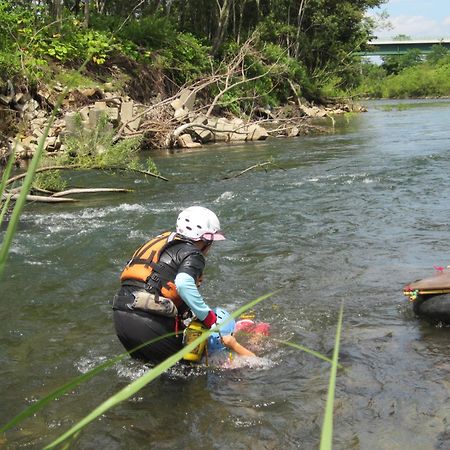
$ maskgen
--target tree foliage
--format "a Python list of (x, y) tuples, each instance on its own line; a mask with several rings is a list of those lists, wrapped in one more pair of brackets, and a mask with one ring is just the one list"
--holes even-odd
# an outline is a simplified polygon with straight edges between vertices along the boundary
[(397, 74), (406, 68), (411, 67), (416, 65), (422, 61), (422, 57), (421, 53), (419, 49), (409, 49), (405, 54), (399, 55), (391, 55), (383, 57), (383, 66), (386, 71), (388, 75), (393, 74)]
[[(332, 82), (338, 85), (355, 84), (356, 70), (347, 70), (354, 65), (353, 52), (364, 48), (370, 38), (373, 24), (365, 17), (367, 9), (381, 5), (383, 0), (159, 0), (0, 0), (0, 67), (5, 74), (28, 68), (28, 76), (40, 78), (51, 60), (66, 64), (73, 64), (91, 54), (93, 64), (102, 65), (116, 52), (159, 68), (179, 85), (198, 76), (222, 60), (225, 52), (233, 46), (238, 47), (251, 36), (258, 32), (260, 52), (273, 52), (276, 47), (289, 59), (290, 74), (297, 73), (301, 79), (292, 80), (298, 84), (305, 82), (316, 87)], [(306, 88), (310, 93), (316, 89)]]
[(437, 66), (447, 58), (448, 60), (449, 51), (442, 45), (433, 45), (430, 52), (426, 57), (426, 61), (433, 66)]

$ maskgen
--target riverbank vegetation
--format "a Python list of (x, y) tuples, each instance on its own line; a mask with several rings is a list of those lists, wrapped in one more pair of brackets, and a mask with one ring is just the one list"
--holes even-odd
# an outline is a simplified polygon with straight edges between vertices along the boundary
[[(184, 86), (195, 85), (199, 93), (197, 99), (207, 110), (213, 104), (214, 112), (235, 115), (248, 119), (278, 107), (329, 103), (334, 92), (356, 86), (359, 78), (359, 59), (352, 53), (366, 49), (374, 23), (364, 15), (368, 9), (381, 4), (384, 0), (366, 0), (337, 2), (329, 0), (247, 0), (243, 1), (223, 0), (214, 2), (203, 0), (180, 1), (132, 0), (91, 1), (73, 0), (1, 0), (0, 5), (0, 127), (1, 139), (11, 138), (26, 127), (26, 110), (37, 107), (47, 109), (53, 106), (54, 92), (68, 85), (74, 89), (90, 88), (127, 96), (140, 103), (147, 104), (170, 98)], [(81, 73), (74, 70), (87, 58), (88, 63)], [(78, 95), (79, 103), (88, 102), (82, 95)]]
[[(21, 131), (26, 134), (27, 109), (34, 108), (52, 109), (54, 93), (69, 85), (74, 89), (91, 89), (94, 94), (87, 100), (84, 91), (71, 102), (81, 104), (101, 99), (98, 90), (126, 96), (144, 104), (173, 97), (182, 87), (194, 85), (200, 94), (197, 99), (210, 114), (211, 104), (215, 112), (234, 115), (247, 119), (270, 116), (274, 109), (284, 107), (283, 115), (293, 115), (292, 109), (304, 105), (295, 113), (308, 115), (307, 106), (334, 103), (336, 99), (361, 98), (396, 98), (450, 95), (450, 59), (444, 47), (438, 46), (424, 59), (414, 50), (403, 56), (386, 57), (381, 65), (364, 62), (355, 53), (367, 50), (375, 22), (365, 14), (369, 9), (381, 5), (385, 0), (367, 0), (337, 2), (330, 0), (247, 0), (239, 2), (231, 0), (209, 1), (105, 0), (0, 0), (0, 146)], [(86, 59), (88, 65), (80, 72), (75, 71)], [(149, 145), (161, 145), (154, 139)], [(239, 54), (242, 60), (235, 64)]]
[(155, 90), (164, 92), (216, 70), (227, 55), (236, 54), (242, 44), (252, 36), (259, 35), (254, 41), (254, 53), (249, 55), (246, 68), (252, 73), (264, 73), (265, 67), (277, 60), (279, 67), (268, 77), (254, 86), (266, 102), (279, 104), (292, 92), (287, 82), (280, 79), (281, 73), (297, 84), (302, 94), (311, 99), (317, 99), (323, 87), (331, 84), (344, 85), (350, 82), (356, 71), (355, 59), (351, 56), (354, 51), (366, 49), (373, 23), (363, 15), (367, 9), (382, 4), (384, 0), (366, 0), (337, 2), (329, 0), (285, 0), (276, 2), (268, 0), (247, 0), (239, 2), (228, 0), (213, 2), (202, 0), (180, 1), (123, 1), (42, 0), (38, 1), (2, 0), (0, 4), (0, 71), (4, 82), (6, 77), (22, 76), (31, 85), (44, 81), (66, 81), (68, 72), (88, 56), (93, 60), (85, 72), (87, 78), (79, 77), (76, 81), (82, 84), (109, 81), (119, 87), (126, 85), (128, 89), (141, 97), (154, 94)]
[(351, 94), (360, 98), (407, 98), (430, 97), (450, 97), (450, 54), (446, 48), (441, 45), (433, 45), (430, 53), (425, 56), (421, 55), (419, 50), (410, 50), (403, 55), (395, 55), (384, 57), (381, 64), (366, 63), (361, 66), (362, 79), (357, 88), (353, 90)]

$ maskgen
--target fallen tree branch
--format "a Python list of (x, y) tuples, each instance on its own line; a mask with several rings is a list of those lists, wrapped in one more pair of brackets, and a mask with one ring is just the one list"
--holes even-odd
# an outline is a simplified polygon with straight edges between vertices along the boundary
[(262, 168), (267, 172), (266, 166), (272, 165), (284, 171), (286, 171), (287, 170), (277, 165), (271, 161), (267, 161), (265, 162), (256, 164), (252, 166), (251, 166), (237, 174), (232, 176), (227, 176), (222, 179), (229, 179), (236, 178), (250, 171), (258, 168)]
[(178, 97), (179, 93), (176, 94), (157, 103), (149, 106), (139, 113), (133, 116), (127, 121), (122, 124), (118, 130), (113, 138), (112, 142), (115, 143), (121, 138), (125, 130), (128, 126), (130, 124), (149, 113), (153, 110), (171, 103), (173, 101)]
[(138, 173), (154, 177), (165, 181), (169, 181), (168, 179), (160, 175), (150, 172), (138, 169), (124, 168), (113, 168), (110, 170), (121, 170), (125, 171), (127, 170)]
[[(113, 144), (126, 135), (136, 136), (142, 134), (146, 131), (144, 124), (140, 125), (138, 130), (127, 130), (130, 123), (152, 112), (171, 104), (174, 100), (178, 98), (183, 89), (190, 89), (191, 95), (200, 93), (199, 92), (212, 85), (217, 85), (218, 93), (209, 105), (198, 109), (200, 110), (207, 109), (205, 115), (206, 119), (210, 116), (222, 97), (230, 90), (243, 84), (252, 82), (267, 76), (277, 65), (281, 57), (263, 73), (252, 77), (247, 78), (246, 71), (253, 66), (251, 65), (245, 69), (245, 58), (254, 52), (252, 45), (256, 38), (255, 33), (244, 43), (238, 53), (227, 64), (224, 60), (222, 66), (226, 67), (224, 71), (214, 72), (209, 76), (199, 80), (189, 85), (185, 85), (180, 88), (179, 92), (172, 96), (156, 103), (146, 108), (121, 125), (113, 138)], [(165, 140), (166, 146), (171, 147), (174, 141), (174, 137), (176, 138), (182, 130), (175, 134), (170, 132), (170, 126), (166, 126), (167, 130), (152, 130), (162, 132), (166, 131), (168, 135)], [(240, 76), (238, 80), (233, 79), (236, 76)], [(178, 121), (173, 119), (171, 122), (175, 123)], [(153, 119), (149, 121), (155, 123)]]
[(230, 85), (228, 78), (226, 81), (225, 87), (219, 91), (219, 93), (215, 96), (210, 105), (204, 116), (209, 117), (221, 97), (227, 92), (236, 87), (245, 83), (248, 83), (252, 81), (255, 81), (268, 75), (276, 64), (272, 64), (267, 71), (262, 74), (249, 78), (244, 78)]
[(55, 194), (51, 195), (52, 198), (57, 198), (73, 194), (95, 193), (104, 192), (132, 192), (134, 191), (130, 189), (114, 188), (75, 188), (71, 189), (55, 193)]
[[(32, 189), (33, 192), (43, 193), (44, 194), (52, 195), (56, 192), (54, 191), (48, 190), (40, 188), (33, 186)], [(15, 191), (20, 192), (21, 187), (11, 190), (11, 192)]]
[(302, 104), (299, 96), (297, 92), (296, 88), (293, 83), (291, 79), (288, 76), (287, 78), (288, 84), (289, 84), (294, 94), (297, 101), (298, 106), (301, 111), (303, 106)]
[(240, 125), (234, 129), (230, 130), (220, 130), (215, 127), (197, 123), (186, 123), (175, 129), (173, 133), (172, 132), (172, 137), (175, 139), (181, 135), (181, 133), (185, 131), (190, 128), (200, 128), (211, 131), (217, 133), (230, 133), (243, 134), (247, 134), (247, 131), (238, 131), (238, 130), (247, 126), (248, 125)]
[[(48, 196), (42, 196), (32, 195), (30, 194), (26, 196), (26, 200), (32, 202), (56, 203), (69, 202), (77, 202), (78, 200), (71, 198), (56, 198)], [(20, 194), (12, 194), (11, 197), (12, 200), (16, 200), (18, 199)], [(7, 198), (8, 194), (3, 194), (3, 198)]]

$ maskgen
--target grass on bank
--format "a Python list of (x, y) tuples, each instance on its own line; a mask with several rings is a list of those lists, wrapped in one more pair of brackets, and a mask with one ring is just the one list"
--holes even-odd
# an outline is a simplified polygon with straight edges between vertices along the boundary
[(413, 98), (431, 98), (450, 97), (450, 56), (446, 55), (435, 62), (427, 61), (421, 61), (411, 66), (405, 67), (400, 70), (396, 73), (387, 73), (383, 65), (379, 65), (370, 63), (361, 63), (361, 70), (362, 74), (360, 83), (348, 92), (342, 92), (341, 95), (359, 98), (371, 98), (375, 99), (382, 98), (402, 99)]

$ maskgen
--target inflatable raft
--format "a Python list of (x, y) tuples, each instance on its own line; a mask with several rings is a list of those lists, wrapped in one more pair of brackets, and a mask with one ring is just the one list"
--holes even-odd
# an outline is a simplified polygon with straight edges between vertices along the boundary
[(445, 269), (441, 267), (435, 267), (436, 273), (432, 276), (410, 283), (403, 288), (404, 295), (408, 297), (413, 304), (413, 309), (416, 315), (433, 323), (441, 323), (450, 325), (450, 272), (449, 268)]

